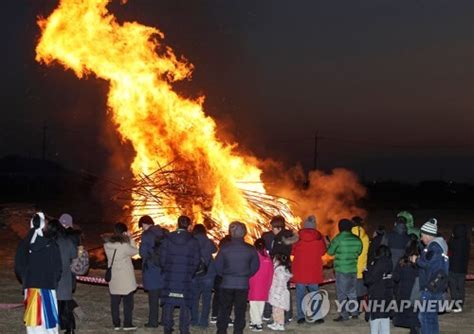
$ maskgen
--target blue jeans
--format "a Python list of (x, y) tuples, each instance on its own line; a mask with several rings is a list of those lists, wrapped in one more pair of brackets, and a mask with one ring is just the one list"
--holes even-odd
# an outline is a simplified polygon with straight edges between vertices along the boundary
[[(356, 273), (336, 273), (336, 289), (338, 302), (341, 303), (345, 302), (344, 306), (341, 310), (340, 315), (345, 319), (349, 319), (349, 313), (354, 316), (359, 314), (358, 310), (357, 295), (356, 291), (357, 277)], [(347, 309), (350, 308), (351, 312)], [(354, 307), (356, 308), (354, 311)]]
[(297, 283), (296, 286), (296, 298), (297, 314), (297, 318), (298, 320), (306, 318), (305, 317), (302, 308), (302, 302), (305, 295), (308, 292), (318, 291), (320, 289), (319, 288), (318, 284), (301, 284)]
[(435, 307), (429, 307), (429, 302), (434, 303), (438, 302), (442, 300), (442, 294), (438, 294), (432, 293), (428, 291), (421, 291), (420, 298), (422, 303), (426, 303), (425, 309), (422, 305), (418, 316), (421, 327), (421, 334), (439, 334), (439, 327), (438, 316), (439, 304)]
[[(213, 287), (214, 283), (214, 278), (197, 278), (192, 281), (193, 300), (191, 312), (191, 325), (198, 325), (204, 327), (208, 327), (210, 309), (212, 292)], [(202, 295), (202, 306), (201, 313), (199, 313), (199, 303)]]

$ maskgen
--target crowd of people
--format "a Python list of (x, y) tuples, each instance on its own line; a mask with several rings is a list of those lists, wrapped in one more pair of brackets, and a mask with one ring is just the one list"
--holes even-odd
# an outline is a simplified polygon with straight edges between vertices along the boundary
[[(230, 223), (228, 233), (217, 245), (208, 236), (204, 224), (193, 224), (188, 216), (179, 216), (176, 230), (171, 232), (155, 223), (151, 217), (143, 216), (137, 222), (143, 233), (138, 247), (124, 223), (116, 223), (112, 235), (104, 236), (104, 249), (107, 259), (107, 273), (112, 323), (114, 330), (137, 330), (133, 321), (134, 295), (137, 285), (132, 258), (139, 254), (142, 260), (143, 286), (148, 295), (148, 321), (144, 326), (150, 328), (163, 327), (165, 333), (173, 333), (175, 308), (179, 308), (179, 333), (189, 333), (191, 325), (206, 328), (215, 323), (218, 334), (224, 334), (231, 326), (235, 334), (242, 333), (247, 325), (246, 312), (249, 303), (249, 330), (257, 332), (262, 331), (265, 325), (273, 331), (283, 331), (294, 315), (290, 286), (295, 285), (296, 322), (301, 325), (307, 321), (304, 310), (303, 299), (308, 292), (318, 291), (324, 280), (324, 259), (331, 259), (334, 267), (338, 315), (333, 321), (341, 322), (359, 318), (362, 311), (370, 325), (370, 333), (389, 333), (391, 320), (395, 326), (410, 328), (410, 333), (439, 333), (438, 314), (440, 308), (417, 308), (416, 302), (442, 301), (449, 286), (451, 298), (457, 302), (453, 312), (462, 312), (465, 296), (464, 283), (468, 265), (470, 244), (467, 226), (462, 224), (455, 225), (448, 244), (438, 232), (438, 221), (433, 218), (424, 223), (420, 229), (415, 228), (412, 215), (406, 211), (398, 213), (392, 230), (386, 232), (383, 226), (378, 227), (371, 238), (366, 234), (362, 217), (339, 220), (338, 233), (330, 240), (319, 231), (315, 216), (306, 217), (299, 231), (288, 230), (283, 216), (274, 216), (270, 222), (271, 229), (251, 244), (246, 241), (247, 229), (245, 224), (237, 221)], [(25, 302), (24, 322), (28, 333), (75, 333), (75, 309), (79, 306), (73, 299), (75, 276), (83, 265), (84, 251), (79, 233), (72, 229), (72, 218), (69, 214), (47, 221), (43, 213), (39, 212), (31, 218), (29, 234), (19, 244), (15, 260), (15, 271), (23, 286)], [(393, 303), (399, 306), (395, 312), (384, 307), (372, 308), (370, 303)], [(123, 300), (123, 323), (120, 314), (120, 305)], [(321, 324), (325, 319), (318, 319), (313, 323)]]

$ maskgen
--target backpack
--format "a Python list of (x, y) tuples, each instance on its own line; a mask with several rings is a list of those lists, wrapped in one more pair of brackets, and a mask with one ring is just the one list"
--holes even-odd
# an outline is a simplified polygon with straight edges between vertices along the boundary
[[(74, 259), (72, 261), (70, 267), (72, 273), (76, 275), (82, 275), (86, 274), (89, 269), (89, 255), (86, 249), (82, 249), (78, 249), (78, 256)], [(80, 247), (82, 248), (82, 246), (78, 246)]]

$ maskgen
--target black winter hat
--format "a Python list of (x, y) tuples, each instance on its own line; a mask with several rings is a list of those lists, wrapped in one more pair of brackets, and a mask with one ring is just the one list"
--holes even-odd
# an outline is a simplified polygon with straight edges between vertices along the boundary
[(338, 224), (339, 230), (340, 232), (347, 231), (351, 231), (351, 230), (353, 226), (353, 222), (351, 220), (347, 219), (341, 219)]

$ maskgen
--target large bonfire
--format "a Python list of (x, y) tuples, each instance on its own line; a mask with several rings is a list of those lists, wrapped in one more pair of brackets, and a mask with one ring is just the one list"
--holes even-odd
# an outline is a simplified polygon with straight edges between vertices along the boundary
[(246, 223), (252, 237), (258, 236), (271, 215), (282, 214), (294, 228), (300, 220), (294, 216), (287, 200), (269, 195), (262, 179), (262, 170), (258, 167), (256, 158), (236, 152), (236, 144), (222, 142), (216, 135), (216, 123), (203, 112), (203, 96), (192, 100), (181, 96), (173, 90), (172, 83), (190, 77), (193, 66), (184, 59), (178, 59), (172, 49), (162, 44), (164, 36), (158, 29), (133, 22), (119, 23), (106, 7), (111, 0), (61, 0), (58, 6), (48, 18), (39, 20), (42, 35), (36, 49), (36, 60), (49, 65), (56, 61), (67, 69), (72, 69), (80, 79), (90, 74), (109, 82), (110, 87), (107, 101), (108, 110), (123, 142), (130, 142), (136, 152), (130, 167), (136, 183), (130, 189), (132, 216), (147, 214), (158, 219), (161, 224), (175, 226), (176, 218), (182, 213), (192, 216), (195, 222), (204, 222), (218, 236), (224, 234), (230, 221), (240, 220)]
[(106, 7), (110, 0), (62, 0), (57, 8), (48, 19), (38, 21), (43, 33), (37, 48), (37, 60), (49, 64), (56, 61), (73, 70), (79, 78), (92, 73), (110, 83), (107, 104), (112, 117), (123, 140), (131, 142), (136, 153), (130, 168), (138, 184), (132, 193), (134, 215), (151, 214), (165, 224), (174, 225), (179, 214), (184, 213), (194, 216), (196, 221), (209, 220), (220, 224), (219, 230), (224, 230), (231, 221), (239, 219), (247, 223), (253, 234), (257, 234), (261, 223), (268, 222), (268, 214), (284, 214), (291, 223), (296, 221), (281, 200), (268, 196), (261, 180), (261, 170), (256, 167), (256, 159), (235, 152), (235, 147), (217, 139), (215, 122), (203, 112), (203, 97), (192, 100), (181, 97), (172, 89), (171, 82), (189, 77), (193, 66), (182, 59), (178, 59), (171, 49), (162, 45), (163, 34), (159, 30), (133, 22), (118, 23), (115, 17), (109, 13)]

